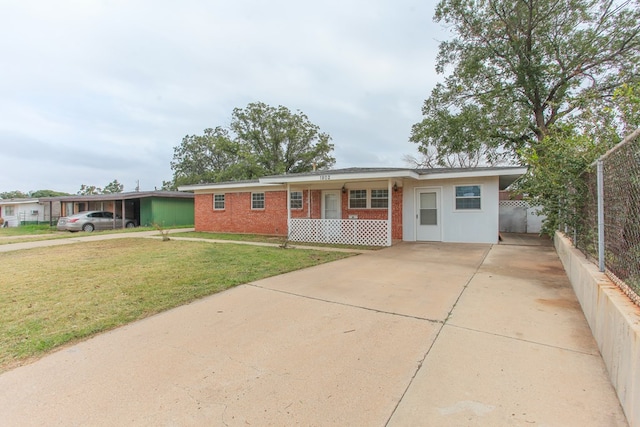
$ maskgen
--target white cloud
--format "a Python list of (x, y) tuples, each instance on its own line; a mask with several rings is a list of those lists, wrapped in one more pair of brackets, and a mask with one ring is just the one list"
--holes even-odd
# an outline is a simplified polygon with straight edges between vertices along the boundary
[(416, 150), (407, 140), (413, 123), (419, 121), (422, 102), (440, 76), (435, 76), (436, 39), (444, 39), (444, 33), (431, 21), (436, 1), (332, 0), (310, 4), (291, 0), (257, 1), (186, 0), (182, 2), (141, 0), (84, 1), (0, 0), (0, 54), (4, 60), (0, 85), (0, 131), (2, 175), (0, 191), (49, 189), (74, 192), (83, 184), (102, 186), (116, 178), (131, 190), (139, 178), (143, 189), (150, 189), (171, 178), (170, 162), (174, 148), (185, 135), (202, 133), (203, 128), (228, 125), (233, 109), (255, 101), (302, 111), (325, 132), (332, 134), (338, 166), (401, 166), (403, 154)]

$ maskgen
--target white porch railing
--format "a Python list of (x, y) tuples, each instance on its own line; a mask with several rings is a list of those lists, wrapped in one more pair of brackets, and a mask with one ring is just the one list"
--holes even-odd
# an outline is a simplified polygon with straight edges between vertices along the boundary
[(341, 219), (321, 219), (291, 218), (289, 221), (289, 240), (299, 242), (310, 242), (351, 245), (382, 246), (390, 246), (387, 236), (388, 220)]

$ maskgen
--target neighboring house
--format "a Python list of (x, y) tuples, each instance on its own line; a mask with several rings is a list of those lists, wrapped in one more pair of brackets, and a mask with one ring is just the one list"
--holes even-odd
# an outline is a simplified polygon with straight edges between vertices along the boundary
[(180, 190), (194, 191), (195, 195), (195, 231), (250, 233), (285, 236), (292, 241), (388, 246), (395, 240), (494, 243), (498, 242), (499, 224), (499, 191), (506, 188), (527, 171), (525, 167), (488, 167), (482, 168), (454, 169), (354, 168), (265, 177), (252, 181), (230, 182), (181, 186)]
[(50, 211), (47, 207), (42, 205), (37, 198), (16, 198), (14, 199), (0, 199), (0, 217), (3, 218), (8, 227), (17, 227), (26, 224), (35, 224), (49, 221)]
[(68, 216), (79, 212), (91, 210), (103, 210), (113, 212), (120, 215), (124, 218), (133, 219), (138, 225), (145, 226), (159, 225), (163, 227), (171, 226), (194, 225), (194, 195), (190, 193), (171, 191), (141, 191), (139, 192), (129, 192), (106, 194), (65, 196), (41, 198), (41, 203), (61, 204), (61, 211), (60, 216)]

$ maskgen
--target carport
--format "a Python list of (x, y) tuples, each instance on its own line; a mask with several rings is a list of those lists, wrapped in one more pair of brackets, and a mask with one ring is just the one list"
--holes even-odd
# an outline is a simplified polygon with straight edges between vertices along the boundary
[[(103, 210), (118, 214), (123, 218), (134, 220), (136, 225), (149, 226), (155, 224), (160, 224), (164, 226), (193, 225), (193, 194), (188, 192), (166, 191), (144, 191), (142, 192), (129, 192), (93, 195), (81, 195), (50, 197), (41, 198), (40, 203), (49, 203), (51, 210), (55, 203), (60, 203), (60, 216), (67, 216), (77, 213), (90, 210)], [(52, 217), (49, 224), (54, 226), (57, 219)]]

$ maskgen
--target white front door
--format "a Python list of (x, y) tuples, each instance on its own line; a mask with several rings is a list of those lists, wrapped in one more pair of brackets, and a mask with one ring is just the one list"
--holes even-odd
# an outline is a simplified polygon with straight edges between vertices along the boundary
[(340, 191), (322, 191), (322, 219), (341, 219)]
[(440, 188), (431, 188), (427, 189), (416, 189), (416, 241), (442, 241), (441, 225), (440, 192)]

